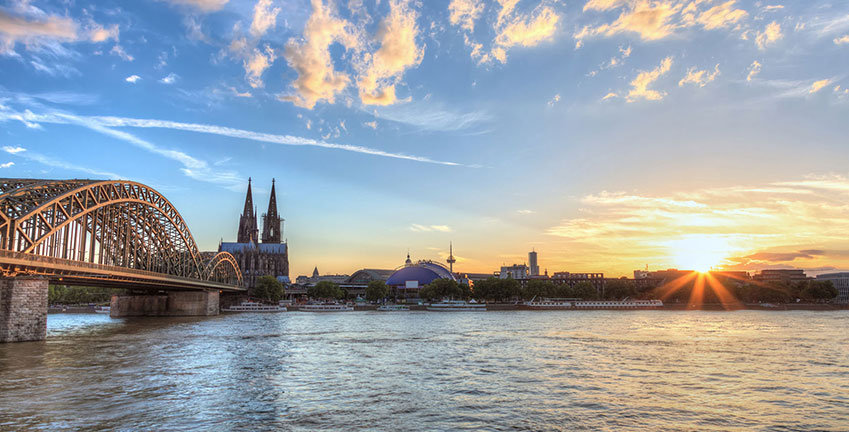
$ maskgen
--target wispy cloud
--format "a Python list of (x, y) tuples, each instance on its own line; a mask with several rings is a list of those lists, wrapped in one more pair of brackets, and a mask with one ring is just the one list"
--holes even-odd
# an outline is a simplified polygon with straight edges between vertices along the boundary
[[(111, 179), (121, 179), (119, 175), (111, 172), (94, 169), (78, 165), (46, 156), (39, 153), (35, 153), (21, 147), (14, 147), (6, 146), (1, 149), (7, 153), (48, 166), (52, 167), (81, 172), (99, 177), (105, 177)], [(13, 162), (8, 162), (1, 168), (5, 168), (14, 165)]]
[(431, 225), (411, 224), (410, 230), (416, 232), (451, 232), (452, 230), (450, 226), (444, 225)]
[[(124, 127), (169, 129), (211, 134), (254, 141), (293, 146), (310, 146), (390, 158), (442, 165), (457, 166), (459, 163), (434, 159), (427, 157), (386, 151), (364, 146), (333, 143), (303, 137), (265, 133), (214, 125), (178, 122), (153, 119), (142, 119), (102, 116), (80, 116), (58, 111), (51, 111), (44, 114), (37, 114), (30, 111), (18, 112), (3, 109), (0, 113), (0, 121), (16, 120), (35, 126), (41, 123), (76, 124), (122, 140), (152, 152), (180, 162), (185, 166), (184, 171), (187, 175), (201, 178), (206, 169), (206, 163), (179, 151), (163, 149), (156, 145), (125, 132), (114, 129)], [(235, 181), (239, 178), (229, 173), (209, 173), (209, 180)]]
[(421, 102), (411, 102), (372, 109), (374, 110), (365, 111), (382, 119), (405, 124), (427, 131), (434, 131), (453, 132), (478, 128), (489, 122), (492, 117), (485, 111), (476, 111), (462, 112), (450, 109), (437, 102), (423, 101)]
[(137, 75), (132, 75), (125, 78), (126, 83), (127, 82), (132, 83), (134, 84), (140, 80), (141, 80), (141, 77)]
[(4, 168), (8, 168), (15, 165), (14, 162), (10, 161), (8, 162), (7, 162), (0, 164), (0, 169)]

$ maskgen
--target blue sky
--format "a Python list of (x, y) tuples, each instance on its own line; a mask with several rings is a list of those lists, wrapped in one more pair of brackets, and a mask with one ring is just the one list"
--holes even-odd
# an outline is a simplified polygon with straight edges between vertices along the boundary
[(798, 267), (816, 271), (849, 267), (849, 191), (847, 137), (849, 130), (849, 3), (836, 1), (620, 0), (560, 1), (515, 0), (383, 1), (175, 0), (123, 2), (19, 1), (0, 2), (0, 165), (4, 177), (127, 178), (151, 185), (174, 202), (187, 220), (201, 248), (213, 251), (220, 239), (233, 241), (248, 176), (253, 177), (257, 204), (262, 212), (274, 177), (291, 252), (292, 276), (312, 271), (350, 273), (361, 267), (396, 267), (409, 249), (414, 258), (443, 259), (453, 239), (460, 269), (481, 272), (524, 260), (531, 247), (540, 252), (541, 265), (552, 271), (603, 271), (616, 276), (638, 268), (721, 266), (728, 268)]

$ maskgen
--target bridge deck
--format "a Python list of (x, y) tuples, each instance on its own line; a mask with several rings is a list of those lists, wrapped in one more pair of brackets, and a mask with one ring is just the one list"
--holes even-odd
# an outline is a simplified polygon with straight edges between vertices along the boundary
[(244, 291), (244, 288), (219, 282), (177, 276), (143, 270), (84, 262), (66, 259), (42, 256), (5, 250), (0, 250), (0, 271), (4, 275), (30, 275), (47, 277), (52, 283), (72, 285), (99, 286), (118, 288), (147, 289), (151, 290), (166, 289), (206, 290), (211, 289), (235, 292)]

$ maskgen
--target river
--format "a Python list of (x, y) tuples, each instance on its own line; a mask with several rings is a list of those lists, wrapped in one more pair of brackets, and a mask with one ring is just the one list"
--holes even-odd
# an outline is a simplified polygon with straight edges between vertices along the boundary
[(49, 317), (47, 341), (0, 345), (0, 430), (482, 430), (849, 430), (849, 311), (822, 312), (800, 311), (777, 312), (744, 310), (731, 312), (669, 311), (519, 311), (476, 313), (382, 312), (247, 314), (200, 318), (113, 319), (95, 314), (56, 314)]

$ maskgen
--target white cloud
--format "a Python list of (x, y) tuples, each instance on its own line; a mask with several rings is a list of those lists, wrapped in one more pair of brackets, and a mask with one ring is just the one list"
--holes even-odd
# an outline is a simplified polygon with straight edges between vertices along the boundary
[(673, 61), (672, 57), (667, 57), (662, 60), (660, 65), (656, 68), (650, 71), (641, 71), (638, 75), (630, 84), (632, 88), (628, 93), (627, 98), (627, 102), (633, 102), (639, 99), (654, 100), (661, 100), (666, 94), (656, 90), (649, 89), (648, 86), (670, 70)]
[(243, 64), (249, 85), (254, 88), (260, 88), (264, 86), (262, 79), (263, 74), (273, 63), (276, 59), (275, 52), (269, 46), (265, 46), (264, 52), (257, 48), (253, 48), (252, 53), (244, 60)]
[(14, 162), (10, 161), (5, 163), (0, 164), (0, 169), (5, 168), (9, 168), (12, 166), (14, 166)]
[(279, 7), (275, 8), (271, 8), (272, 0), (258, 0), (254, 7), (254, 13), (252, 23), (250, 29), (250, 33), (254, 38), (258, 38), (262, 36), (271, 28), (275, 26), (277, 16), (281, 10)]
[(47, 51), (53, 56), (67, 57), (75, 54), (62, 46), (63, 43), (86, 41), (98, 43), (112, 39), (117, 41), (119, 34), (119, 29), (117, 24), (106, 27), (93, 21), (81, 32), (79, 23), (68, 17), (49, 14), (26, 1), (19, 4), (15, 9), (20, 15), (11, 14), (5, 9), (0, 9), (0, 54), (17, 55), (14, 50), (18, 43), (22, 43), (28, 51)]
[(508, 22), (499, 29), (494, 43), (494, 47), (491, 55), (502, 63), (506, 63), (506, 51), (512, 47), (517, 46), (530, 47), (535, 46), (544, 41), (551, 39), (556, 30), (559, 17), (551, 7), (542, 7), (539, 11), (532, 15), (531, 14), (520, 16)]
[(831, 79), (822, 79), (824, 80), (819, 80), (814, 82), (811, 86), (809, 93), (815, 93), (819, 91), (823, 88), (827, 86), (832, 82)]
[(401, 76), (406, 70), (419, 64), (423, 58), (424, 48), (416, 43), (418, 31), (416, 23), (417, 14), (410, 7), (406, 0), (390, 0), (390, 13), (381, 23), (377, 36), (380, 41), (380, 47), (366, 63), (358, 81), (359, 97), (364, 104), (371, 105), (387, 105), (394, 104), (397, 100), (395, 87)]
[(3, 150), (6, 152), (12, 154), (17, 154), (26, 151), (26, 149), (22, 147), (3, 146)]
[(367, 127), (371, 128), (375, 130), (377, 129), (378, 125), (377, 121), (371, 121), (369, 122), (364, 122), (363, 125)]
[(348, 86), (350, 79), (346, 73), (336, 70), (332, 62), (329, 50), (331, 44), (338, 42), (347, 49), (356, 49), (360, 44), (349, 22), (336, 16), (330, 5), (324, 5), (323, 0), (312, 0), (312, 13), (306, 23), (301, 40), (290, 39), (286, 46), (284, 57), (290, 66), (297, 72), (298, 76), (292, 83), (294, 94), (280, 96), (282, 100), (288, 101), (302, 108), (312, 109), (319, 101), (333, 103), (336, 95)]
[(560, 101), (561, 97), (560, 98), (560, 94), (555, 94), (552, 99), (547, 102), (547, 104), (549, 107), (553, 107), (556, 103)]
[(98, 24), (93, 24), (89, 29), (89, 37), (91, 41), (96, 43), (105, 41), (110, 40), (118, 41), (119, 37), (119, 26), (115, 24), (109, 27), (104, 27)]
[(833, 40), (833, 42), (837, 45), (849, 44), (849, 35), (843, 35), (845, 36), (838, 37)]
[(125, 81), (133, 84), (141, 80), (141, 77), (137, 75), (132, 75), (126, 78), (125, 77)]
[(173, 84), (179, 77), (177, 74), (173, 73), (169, 73), (168, 75), (159, 80), (160, 83), (167, 84)]
[(700, 27), (706, 30), (715, 30), (725, 28), (736, 28), (749, 15), (745, 10), (735, 8), (736, 0), (730, 0), (714, 5), (710, 0), (591, 0), (584, 5), (584, 11), (607, 11), (621, 9), (623, 10), (615, 21), (592, 26), (584, 26), (573, 34), (576, 44), (576, 49), (581, 47), (585, 38), (597, 36), (610, 37), (625, 33), (634, 33), (644, 40), (656, 40), (666, 38), (683, 29), (694, 27)]
[(765, 50), (767, 46), (775, 42), (783, 37), (780, 25), (775, 21), (773, 21), (765, 28), (763, 32), (758, 32), (755, 39), (757, 45), (760, 50)]
[(535, 213), (535, 211), (527, 209), (521, 209), (516, 212), (522, 215), (526, 215)]
[(708, 83), (712, 82), (720, 73), (718, 63), (712, 73), (707, 70), (698, 70), (694, 67), (689, 68), (687, 71), (687, 75), (679, 81), (679, 87), (689, 83), (703, 87)]
[(747, 76), (747, 81), (752, 81), (760, 72), (762, 67), (760, 63), (757, 61), (753, 61), (753, 63), (748, 67), (749, 72)]
[(458, 25), (463, 29), (473, 33), (474, 30), (474, 22), (480, 17), (484, 10), (484, 5), (482, 1), (478, 0), (452, 0), (449, 6), (449, 22), (453, 25)]

